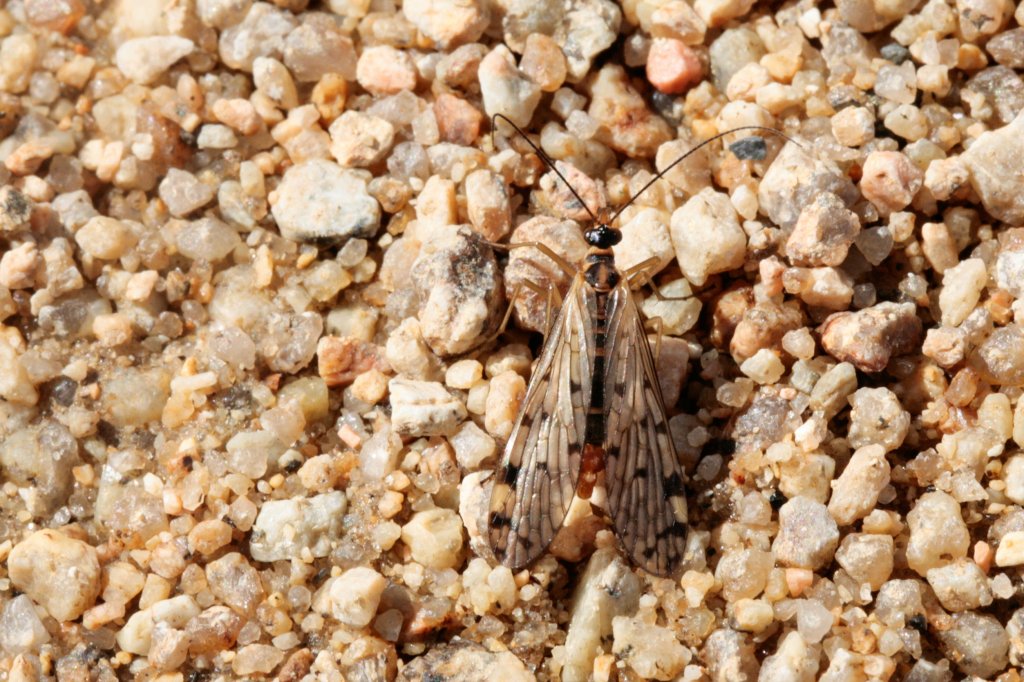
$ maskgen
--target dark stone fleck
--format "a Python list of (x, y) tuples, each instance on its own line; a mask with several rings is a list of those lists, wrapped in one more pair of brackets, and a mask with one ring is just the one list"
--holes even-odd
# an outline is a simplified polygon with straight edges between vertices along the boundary
[(765, 139), (759, 136), (750, 136), (739, 140), (729, 145), (730, 150), (739, 160), (749, 160), (760, 161), (765, 159), (767, 154), (767, 148)]
[(890, 43), (881, 48), (880, 53), (883, 58), (897, 65), (899, 65), (906, 61), (910, 56), (909, 49), (897, 43)]

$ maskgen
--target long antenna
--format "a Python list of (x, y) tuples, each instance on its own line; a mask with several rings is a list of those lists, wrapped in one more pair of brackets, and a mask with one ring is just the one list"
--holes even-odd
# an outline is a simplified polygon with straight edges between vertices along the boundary
[(593, 213), (582, 198), (557, 168), (554, 161), (536, 144), (528, 137), (524, 131), (506, 116), (500, 113), (496, 113), (492, 118), (492, 143), (494, 133), (496, 129), (496, 122), (499, 118), (504, 121), (514, 129), (557, 176), (580, 203), (584, 209), (595, 223), (599, 222), (598, 218)]
[(615, 221), (621, 213), (631, 205), (648, 189), (661, 179), (666, 173), (686, 159), (707, 145), (728, 135), (745, 130), (757, 130), (774, 134), (798, 145), (800, 144), (783, 133), (775, 129), (763, 126), (750, 125), (734, 128), (715, 135), (690, 149), (658, 173), (629, 199), (627, 203), (616, 211), (608, 222), (609, 225)]
[[(609, 226), (648, 189), (661, 179), (666, 173), (689, 157), (709, 144), (731, 134), (747, 130), (756, 130), (770, 133), (800, 146), (799, 142), (778, 130), (764, 126), (750, 125), (735, 128), (719, 133), (700, 143), (686, 152), (658, 173), (630, 198), (627, 203), (616, 211), (608, 222)], [(504, 121), (514, 129), (535, 152), (538, 156), (563, 183), (580, 203), (584, 209), (595, 223), (600, 222), (582, 198), (557, 168), (554, 161), (536, 144), (530, 139), (524, 131), (506, 116), (500, 113), (495, 113), (492, 118), (492, 143), (496, 127), (496, 122), (499, 118)]]

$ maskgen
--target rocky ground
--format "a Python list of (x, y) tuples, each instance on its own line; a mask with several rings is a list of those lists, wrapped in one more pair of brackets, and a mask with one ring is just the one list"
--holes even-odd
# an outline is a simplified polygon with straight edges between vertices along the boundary
[[(1024, 80), (1024, 9), (1006, 0), (837, 0), (835, 7), (806, 0), (759, 6), (745, 0), (406, 0), (7, 0), (0, 14), (0, 670), (11, 680), (596, 680), (944, 680), (969, 676), (1013, 682), (1024, 659), (1024, 453)], [(688, 560), (673, 580), (631, 569), (599, 512), (579, 501), (549, 552), (526, 571), (492, 566), (485, 534), (490, 478), (539, 352), (549, 286), (567, 287), (568, 275), (538, 249), (495, 250), (488, 243), (540, 242), (579, 267), (589, 215), (510, 126), (489, 124), (498, 112), (528, 131), (593, 209), (620, 206), (694, 144), (737, 126), (771, 126), (788, 136), (732, 134), (677, 165), (620, 216), (619, 268), (654, 259), (656, 288), (637, 292), (644, 314), (662, 321), (659, 370), (676, 443), (690, 476)], [(515, 313), (507, 332), (493, 337), (510, 302)]]

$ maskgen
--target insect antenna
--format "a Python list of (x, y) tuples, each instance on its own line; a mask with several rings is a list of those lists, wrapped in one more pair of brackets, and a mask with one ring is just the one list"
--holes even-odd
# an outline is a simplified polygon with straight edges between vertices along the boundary
[(715, 135), (690, 149), (658, 173), (629, 199), (629, 201), (614, 213), (608, 222), (609, 226), (617, 219), (619, 215), (635, 202), (643, 193), (661, 179), (666, 173), (686, 159), (709, 144), (733, 133), (748, 130), (757, 130), (771, 133), (799, 145), (796, 141), (783, 133), (773, 128), (756, 126), (744, 126), (731, 129)]
[(591, 219), (596, 223), (600, 221), (583, 199), (557, 168), (554, 161), (536, 144), (528, 137), (524, 131), (506, 116), (500, 113), (496, 113), (492, 118), (492, 142), (494, 133), (496, 129), (496, 122), (499, 118), (504, 121), (513, 128), (534, 151), (538, 156), (557, 176), (562, 181), (572, 194), (580, 203)]

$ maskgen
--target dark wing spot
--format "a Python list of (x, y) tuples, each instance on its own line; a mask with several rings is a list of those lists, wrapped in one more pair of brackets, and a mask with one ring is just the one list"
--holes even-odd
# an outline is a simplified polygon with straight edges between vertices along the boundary
[(666, 498), (676, 497), (684, 494), (684, 486), (681, 478), (678, 473), (674, 472), (665, 480), (664, 494)]
[(498, 512), (491, 512), (489, 520), (490, 526), (498, 528), (510, 526), (511, 522), (510, 518), (507, 516)]
[(639, 479), (645, 479), (649, 473), (647, 467), (637, 467), (634, 471), (634, 478)]
[(521, 468), (510, 464), (503, 468), (504, 470), (502, 479), (505, 484), (512, 485), (517, 481), (520, 470)]
[(663, 530), (656, 534), (656, 538), (660, 540), (670, 536), (677, 537), (685, 537), (687, 529), (686, 524), (676, 521), (673, 524), (663, 529)]

